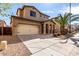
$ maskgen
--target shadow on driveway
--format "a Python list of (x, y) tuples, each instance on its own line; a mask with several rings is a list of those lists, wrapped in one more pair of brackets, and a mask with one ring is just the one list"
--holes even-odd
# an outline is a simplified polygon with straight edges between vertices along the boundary
[(0, 41), (7, 41), (9, 45), (10, 44), (20, 43), (22, 41), (19, 39), (23, 39), (21, 40), (26, 41), (39, 38), (41, 39), (52, 38), (54, 36), (50, 35), (20, 35), (13, 37), (9, 35), (7, 36), (0, 36)]
[(54, 36), (51, 34), (49, 35), (21, 35), (17, 36), (18, 38), (24, 40), (22, 41), (26, 41), (34, 39), (45, 39), (52, 38)]

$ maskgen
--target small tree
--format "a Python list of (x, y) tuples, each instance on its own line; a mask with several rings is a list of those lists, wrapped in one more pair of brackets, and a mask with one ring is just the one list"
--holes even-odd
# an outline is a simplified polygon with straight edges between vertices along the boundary
[(9, 12), (10, 7), (11, 9), (11, 4), (7, 3), (0, 3), (0, 16), (4, 16), (2, 17), (6, 16), (6, 17), (10, 15), (6, 12)]

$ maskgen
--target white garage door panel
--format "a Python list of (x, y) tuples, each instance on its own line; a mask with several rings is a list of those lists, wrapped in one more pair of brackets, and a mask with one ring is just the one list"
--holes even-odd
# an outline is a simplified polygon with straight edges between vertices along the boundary
[(27, 25), (19, 24), (19, 25), (16, 30), (17, 30), (17, 35), (24, 35), (35, 34), (39, 34), (39, 26), (31, 25)]

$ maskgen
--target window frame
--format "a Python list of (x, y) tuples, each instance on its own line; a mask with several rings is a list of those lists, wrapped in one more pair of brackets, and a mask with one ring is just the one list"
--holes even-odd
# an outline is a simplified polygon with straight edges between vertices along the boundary
[(36, 12), (34, 11), (30, 11), (30, 16), (35, 17), (36, 17)]

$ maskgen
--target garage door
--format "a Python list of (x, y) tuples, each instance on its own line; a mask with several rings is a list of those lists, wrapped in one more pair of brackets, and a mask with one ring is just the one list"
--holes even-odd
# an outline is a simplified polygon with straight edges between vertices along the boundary
[(31, 25), (30, 25), (19, 24), (16, 29), (17, 35), (26, 35), (35, 34), (39, 34), (39, 26)]

